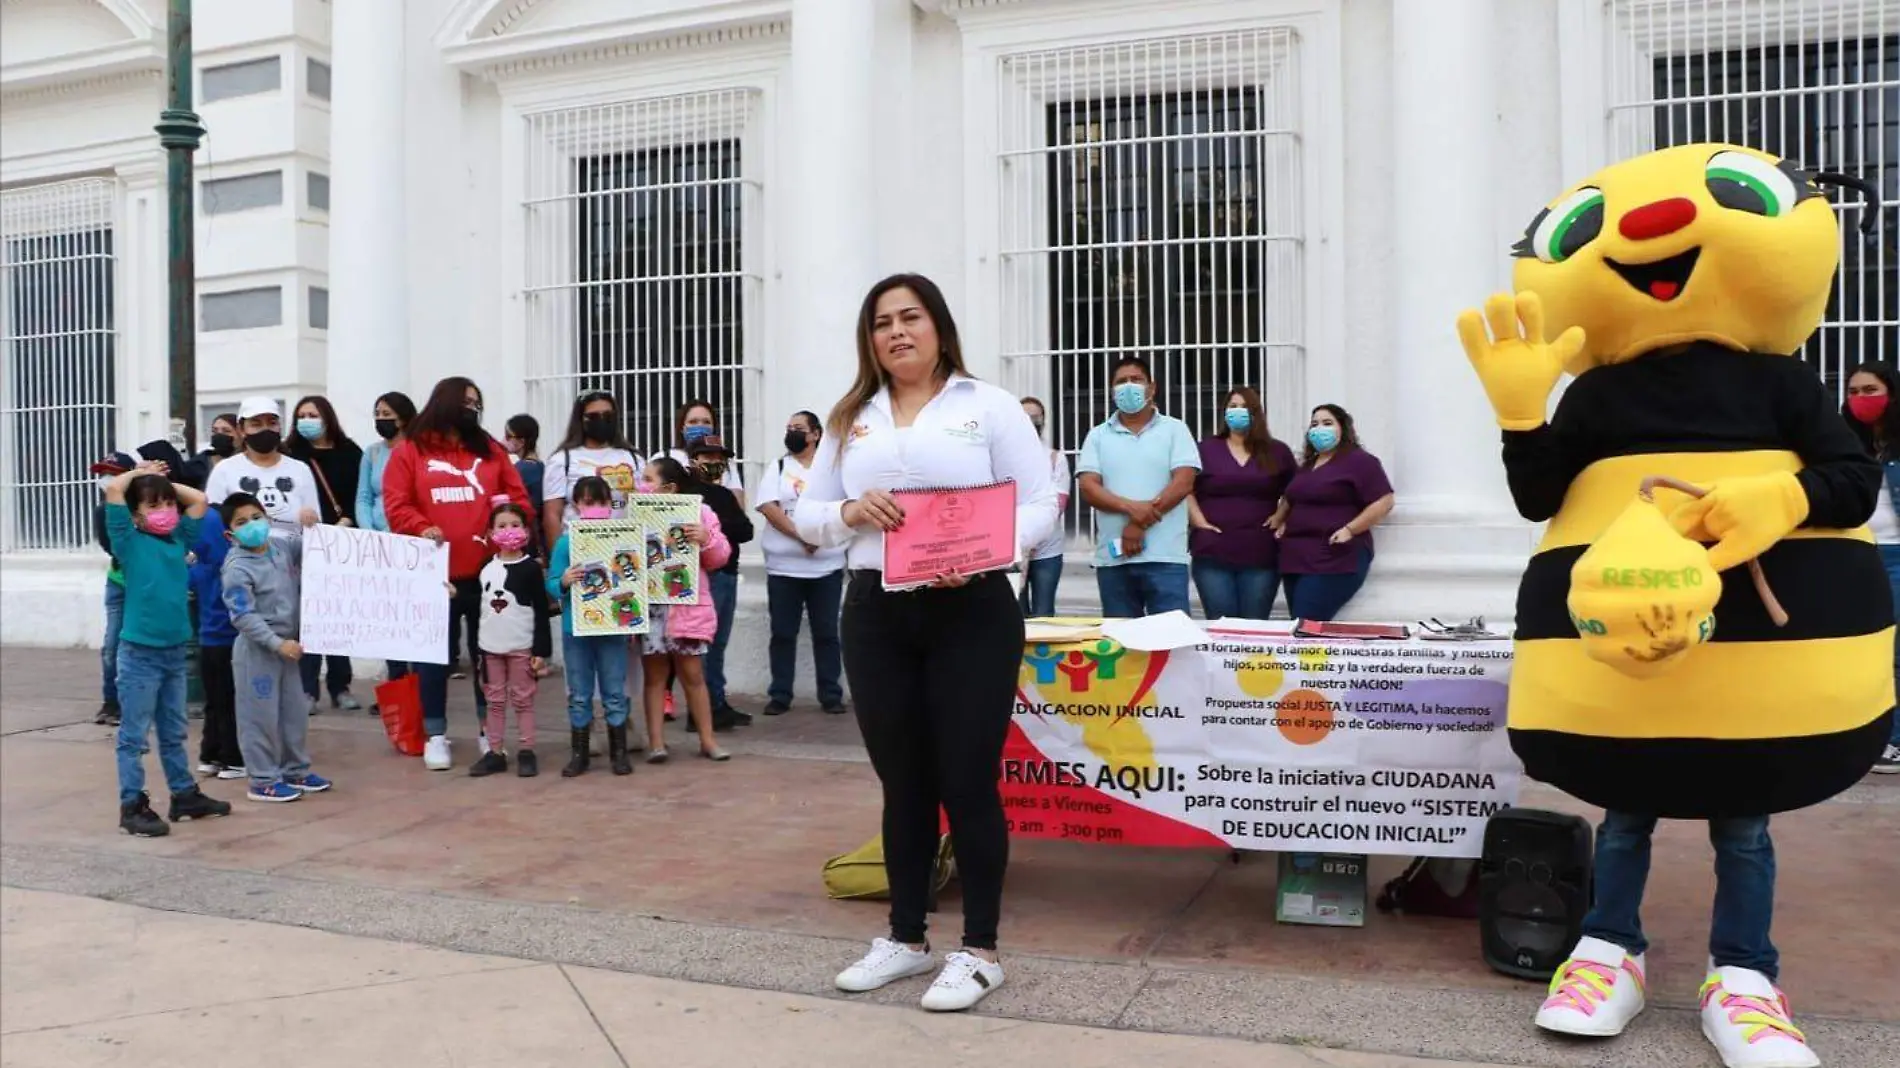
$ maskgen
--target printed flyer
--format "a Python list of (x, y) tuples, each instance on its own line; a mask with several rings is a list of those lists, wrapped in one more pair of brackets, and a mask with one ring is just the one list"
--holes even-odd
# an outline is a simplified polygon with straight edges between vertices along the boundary
[(689, 495), (641, 494), (628, 499), (628, 518), (640, 524), (643, 531), (648, 604), (698, 604), (700, 600), (699, 579), (699, 548), (687, 536), (683, 528), (701, 522), (701, 498)]
[(643, 563), (644, 525), (632, 520), (577, 521), (569, 525), (570, 564), (585, 568), (581, 580), (572, 586), (573, 615), (572, 626), (575, 636), (647, 634), (649, 623), (647, 608), (647, 573)]
[(1132, 651), (1103, 636), (1068, 642), (1032, 642), (1024, 650), (1015, 712), (1002, 763), (1002, 789), (1013, 835), (1127, 844), (1327, 853), (1478, 857), (1488, 816), (1516, 801), (1522, 770), (1505, 733), (1506, 692), (1511, 662), (1510, 642), (1363, 642), (1296, 639), (1290, 635), (1236, 636), (1215, 631), (1207, 645), (1164, 652)]

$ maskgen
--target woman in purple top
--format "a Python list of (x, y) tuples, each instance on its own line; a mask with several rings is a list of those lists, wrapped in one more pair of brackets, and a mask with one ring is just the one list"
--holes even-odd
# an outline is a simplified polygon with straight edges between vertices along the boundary
[(1351, 416), (1339, 406), (1327, 404), (1314, 409), (1302, 460), (1270, 523), (1280, 540), (1280, 572), (1286, 587), (1290, 612), (1296, 619), (1332, 621), (1363, 585), (1373, 556), (1371, 530), (1392, 510), (1394, 491), (1379, 460), (1359, 446)]
[(1278, 544), (1269, 526), (1295, 469), (1295, 459), (1288, 445), (1270, 436), (1258, 393), (1250, 387), (1237, 387), (1229, 395), (1220, 432), (1199, 443), (1201, 470), (1188, 500), (1192, 573), (1207, 619), (1233, 618), (1268, 619), (1278, 590)]

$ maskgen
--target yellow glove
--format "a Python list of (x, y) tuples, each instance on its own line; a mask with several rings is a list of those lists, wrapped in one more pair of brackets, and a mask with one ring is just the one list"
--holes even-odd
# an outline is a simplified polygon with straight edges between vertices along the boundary
[(1477, 310), (1465, 310), (1458, 318), (1457, 327), (1462, 345), (1481, 381), (1502, 429), (1514, 431), (1534, 430), (1545, 423), (1549, 396), (1567, 363), (1581, 351), (1586, 340), (1582, 328), (1572, 326), (1550, 344), (1544, 340), (1544, 315), (1539, 298), (1532, 292), (1495, 294), (1488, 299), (1482, 318)]
[(1766, 475), (1741, 477), (1715, 482), (1705, 496), (1680, 504), (1669, 517), (1673, 527), (1687, 538), (1716, 541), (1709, 551), (1711, 566), (1721, 572), (1756, 558), (1797, 528), (1809, 515), (1807, 494), (1793, 473), (1782, 472)]
[(1567, 606), (1588, 656), (1636, 679), (1654, 678), (1673, 670), (1691, 649), (1711, 638), (1714, 628), (1713, 611), (1723, 587), (1704, 547), (1676, 532), (1655, 502), (1640, 498), (1630, 504), (1573, 566)]

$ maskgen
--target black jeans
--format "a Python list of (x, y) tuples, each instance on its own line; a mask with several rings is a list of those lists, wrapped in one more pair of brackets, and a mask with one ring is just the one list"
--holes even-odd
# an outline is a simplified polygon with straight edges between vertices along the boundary
[(904, 943), (923, 943), (940, 826), (939, 807), (947, 814), (963, 895), (966, 948), (995, 949), (1009, 841), (998, 785), (1000, 759), (1012, 713), (1024, 637), (1024, 620), (1008, 582), (1001, 574), (985, 574), (963, 588), (887, 594), (876, 572), (853, 572), (848, 585), (842, 619), (843, 660), (864, 742), (883, 789), (883, 846), (891, 896), (891, 938)]
[(348, 692), (353, 681), (353, 665), (351, 657), (338, 655), (306, 654), (298, 662), (304, 692), (314, 702), (320, 700), (320, 688), (321, 676), (327, 664), (328, 669), (327, 690), (333, 700)]
[[(450, 660), (454, 659), (454, 638), (458, 624), (465, 631), (471, 652), (469, 673), (474, 691), (478, 725), (485, 722), (486, 699), (481, 682), (482, 677), (478, 643), (482, 595), (480, 579), (470, 578), (451, 581), (455, 591), (451, 603), (451, 631)], [(411, 666), (418, 675), (425, 733), (431, 736), (446, 734), (446, 709), (450, 668), (448, 664), (415, 663)]]
[(245, 762), (238, 742), (235, 715), (235, 692), (233, 672), (233, 646), (200, 646), (200, 668), (205, 700), (199, 759), (201, 763), (219, 764), (228, 767), (242, 767)]

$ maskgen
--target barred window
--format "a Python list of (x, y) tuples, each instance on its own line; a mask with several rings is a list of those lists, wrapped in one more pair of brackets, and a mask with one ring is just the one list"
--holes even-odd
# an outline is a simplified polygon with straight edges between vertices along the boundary
[(1812, 170), (1840, 172), (1864, 178), (1882, 191), (1881, 225), (1870, 240), (1858, 230), (1868, 209), (1854, 190), (1823, 187), (1839, 216), (1842, 238), (1840, 271), (1821, 326), (1801, 353), (1835, 389), (1861, 361), (1900, 359), (1900, 101), (1900, 22), (1890, 12), (1894, 5), (1821, 0), (1764, 7), (1750, 4), (1746, 19), (1722, 5), (1699, 7), (1693, 19), (1651, 0), (1612, 0), (1608, 25), (1612, 43), (1612, 143), (1615, 159), (1677, 144), (1717, 141), (1747, 145), (1797, 161)]
[(117, 185), (109, 179), (81, 179), (0, 193), (0, 350), (4, 350), (4, 371), (0, 379), (0, 545), (7, 551), (78, 548), (92, 542), (92, 510), (100, 498), (88, 465), (115, 446), (117, 355), (114, 222)]
[(603, 390), (618, 397), (632, 445), (644, 454), (672, 447), (677, 409), (689, 399), (702, 398), (717, 405), (726, 442), (744, 462), (748, 447), (744, 403), (757, 387), (756, 332), (751, 326), (759, 288), (751, 231), (758, 187), (745, 137), (755, 98), (749, 91), (723, 91), (530, 116), (529, 142), (538, 154), (530, 161), (528, 286), (530, 383), (536, 411), (562, 429), (573, 397), (582, 390)]

